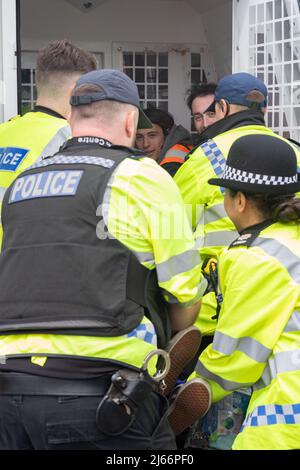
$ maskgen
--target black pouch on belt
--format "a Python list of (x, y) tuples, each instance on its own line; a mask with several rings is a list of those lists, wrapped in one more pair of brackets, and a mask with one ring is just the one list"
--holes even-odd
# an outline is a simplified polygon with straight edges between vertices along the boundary
[(154, 388), (152, 380), (147, 371), (137, 372), (126, 369), (121, 369), (112, 376), (110, 388), (98, 406), (96, 413), (96, 424), (100, 431), (109, 436), (118, 436), (127, 430), (133, 423), (141, 406), (150, 395)]

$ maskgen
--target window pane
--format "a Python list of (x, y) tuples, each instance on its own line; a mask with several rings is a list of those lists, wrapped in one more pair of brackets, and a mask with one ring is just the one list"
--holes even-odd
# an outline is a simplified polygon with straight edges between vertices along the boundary
[(155, 84), (154, 86), (149, 85), (151, 86), (147, 86), (147, 99), (156, 99), (156, 88)]
[(157, 54), (155, 53), (147, 53), (147, 66), (154, 66), (154, 67), (156, 66), (156, 62)]
[(22, 86), (21, 88), (21, 92), (22, 100), (27, 101), (25, 100), (30, 101), (31, 99), (31, 87), (29, 86)]
[(268, 43), (273, 41), (273, 23), (270, 23), (266, 25), (266, 42)]
[(257, 8), (257, 22), (259, 23), (263, 23), (264, 21), (264, 4), (259, 4)]
[(159, 54), (159, 58), (158, 62), (160, 67), (167, 67), (168, 65), (168, 53), (166, 52), (160, 52)]
[(294, 107), (293, 112), (293, 127), (300, 126), (300, 107)]
[(22, 69), (21, 72), (21, 82), (25, 84), (26, 83), (30, 83), (30, 69)]
[(155, 68), (147, 68), (147, 82), (156, 82), (157, 73), (155, 72), (157, 72)]
[(275, 19), (278, 18), (282, 18), (282, 0), (275, 0), (275, 4), (274, 7), (275, 7), (274, 11), (275, 15)]
[(140, 99), (144, 99), (145, 97), (145, 87), (143, 85), (139, 85), (137, 86), (138, 90)]
[(133, 66), (133, 53), (131, 52), (124, 52), (123, 55), (123, 65), (126, 66)]
[(167, 99), (168, 97), (168, 86), (166, 85), (160, 85), (159, 88), (159, 98), (162, 99)]
[(249, 12), (249, 21), (250, 25), (252, 25), (256, 23), (256, 6), (251, 6)]
[(290, 61), (291, 61), (291, 43), (289, 42), (285, 43), (284, 44), (284, 60), (285, 62)]
[(166, 111), (168, 111), (168, 102), (166, 101), (159, 101), (158, 105), (160, 109), (162, 109)]
[(300, 40), (294, 40), (293, 49), (293, 56), (294, 60), (300, 60)]
[(284, 23), (284, 31), (283, 33), (284, 39), (290, 39), (291, 37), (291, 24), (290, 20), (285, 20)]
[(197, 84), (201, 82), (200, 76), (201, 78), (200, 71), (201, 70), (191, 70), (191, 83), (193, 84)]
[(276, 22), (275, 25), (275, 41), (281, 41), (282, 39), (282, 22)]
[(145, 82), (145, 70), (140, 68), (136, 68), (135, 71), (135, 81), (138, 82), (142, 83)]
[(191, 56), (191, 67), (201, 67), (201, 57), (200, 53), (192, 53)]
[(166, 69), (160, 69), (158, 73), (159, 73), (159, 83), (168, 83), (168, 70)]
[(268, 21), (272, 21), (274, 17), (273, 12), (273, 1), (269, 1), (268, 3), (267, 1), (266, 8), (266, 20)]
[(300, 81), (300, 62), (296, 62), (298, 63), (294, 63), (293, 69), (294, 75), (294, 81)]
[(127, 68), (123, 69), (124, 73), (130, 77), (132, 80), (133, 78), (133, 69), (130, 69)]
[(145, 57), (144, 53), (135, 53), (135, 65), (138, 66), (144, 66), (145, 64)]

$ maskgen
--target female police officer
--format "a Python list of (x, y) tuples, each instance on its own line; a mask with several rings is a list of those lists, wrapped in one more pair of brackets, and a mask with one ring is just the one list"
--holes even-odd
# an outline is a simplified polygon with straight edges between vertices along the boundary
[[(219, 263), (219, 277), (223, 301), (213, 342), (201, 353), (196, 369), (196, 378), (184, 385), (177, 394), (169, 419), (174, 430), (178, 433), (207, 411), (207, 395), (211, 394), (213, 402), (217, 402), (235, 390), (252, 385), (253, 391), (243, 425), (233, 444), (233, 449), (300, 449), (300, 242), (300, 201), (294, 194), (300, 187), (294, 148), (278, 136), (253, 134), (239, 138), (231, 147), (223, 176), (209, 180), (210, 184), (226, 188), (224, 205), (228, 215), (241, 235), (221, 255)], [(195, 404), (195, 397), (201, 398)]]

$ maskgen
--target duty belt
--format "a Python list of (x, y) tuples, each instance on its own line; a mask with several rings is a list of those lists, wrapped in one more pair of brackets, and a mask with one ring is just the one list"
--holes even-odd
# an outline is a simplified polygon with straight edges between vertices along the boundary
[(2, 372), (0, 375), (0, 395), (27, 395), (70, 396), (97, 396), (105, 394), (111, 383), (111, 374), (102, 376), (97, 378), (87, 379), (60, 379), (22, 373), (6, 372)]

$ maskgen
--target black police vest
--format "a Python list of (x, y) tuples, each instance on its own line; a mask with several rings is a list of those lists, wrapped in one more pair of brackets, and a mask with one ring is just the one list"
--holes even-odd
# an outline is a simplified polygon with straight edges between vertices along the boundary
[(156, 273), (141, 266), (129, 249), (117, 240), (104, 234), (102, 214), (99, 208), (110, 177), (118, 165), (127, 157), (135, 158), (128, 148), (120, 147), (105, 148), (95, 145), (68, 145), (53, 157), (45, 159), (41, 164), (26, 171), (19, 176), (6, 192), (3, 203), (2, 216), (4, 234), (0, 264), (0, 334), (41, 332), (46, 333), (99, 336), (118, 336), (128, 333), (140, 323), (145, 313), (153, 322), (157, 333), (160, 347), (164, 347), (170, 336), (170, 329), (166, 305), (158, 287)]

